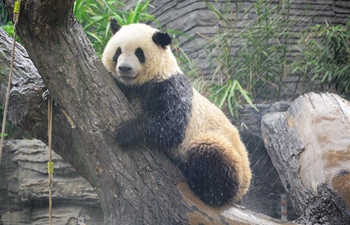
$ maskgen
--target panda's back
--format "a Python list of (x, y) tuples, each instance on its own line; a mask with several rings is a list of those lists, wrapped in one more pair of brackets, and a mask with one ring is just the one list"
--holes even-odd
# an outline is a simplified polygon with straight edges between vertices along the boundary
[(226, 138), (232, 143), (234, 143), (237, 137), (239, 138), (237, 129), (229, 120), (222, 111), (207, 99), (200, 94), (193, 88), (192, 109), (192, 114), (189, 121), (188, 125), (186, 129), (186, 133), (185, 138), (180, 148), (183, 151), (187, 149), (191, 142), (191, 140), (198, 138), (203, 135), (210, 133), (214, 133), (221, 136)]
[(238, 130), (225, 115), (222, 111), (207, 99), (201, 95), (193, 88), (192, 113), (186, 131), (185, 138), (181, 145), (172, 151), (179, 160), (184, 157), (189, 150), (196, 146), (202, 145), (211, 148), (217, 148), (217, 151), (221, 152), (225, 151), (232, 159), (236, 159), (237, 164), (235, 164), (236, 176), (238, 184), (238, 191), (234, 199), (235, 202), (245, 194), (248, 189), (251, 177), (251, 172), (249, 166), (248, 154), (244, 145), (240, 138)]
[(221, 127), (221, 128), (217, 130), (223, 133), (227, 130), (231, 130), (235, 128), (221, 110), (212, 103), (207, 99), (200, 94), (193, 88), (192, 110), (192, 114), (189, 126), (196, 127), (197, 133), (199, 128), (200, 133), (216, 130), (216, 128)]

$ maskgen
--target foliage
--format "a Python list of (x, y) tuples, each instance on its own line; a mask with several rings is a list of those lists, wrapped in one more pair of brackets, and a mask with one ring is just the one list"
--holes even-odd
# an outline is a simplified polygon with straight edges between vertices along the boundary
[(338, 93), (346, 97), (350, 97), (350, 22), (346, 25), (339, 25), (333, 26), (329, 24), (310, 26), (304, 33), (306, 34), (301, 38), (300, 47), (300, 52), (297, 59), (293, 65), (294, 69), (294, 73), (300, 74), (302, 84), (305, 90), (309, 91), (311, 87), (310, 84), (317, 84), (316, 81), (320, 81), (322, 85), (332, 88)]
[[(285, 71), (286, 63), (287, 59), (288, 45), (287, 41), (290, 35), (285, 29), (290, 26), (289, 13), (289, 0), (282, 1), (280, 6), (277, 4), (269, 5), (260, 0), (253, 4), (253, 10), (257, 17), (251, 25), (241, 32), (239, 32), (238, 37), (244, 40), (244, 44), (240, 46), (233, 60), (235, 71), (235, 76), (237, 76), (246, 90), (251, 92), (253, 98), (263, 98), (267, 101), (271, 95), (267, 90), (269, 85), (277, 89), (277, 93), (273, 93), (274, 97), (279, 97), (282, 85), (282, 79), (287, 75)], [(262, 94), (268, 94), (265, 96)]]
[(202, 90), (202, 85), (203, 83), (200, 76), (199, 75), (199, 71), (194, 62), (192, 58), (191, 60), (188, 56), (180, 46), (179, 37), (183, 37), (193, 42), (193, 38), (180, 31), (167, 29), (166, 32), (171, 35), (173, 40), (172, 43), (172, 51), (177, 59), (180, 67), (182, 71), (184, 71), (186, 75), (191, 81), (192, 85), (198, 90)]
[(147, 13), (149, 5), (149, 1), (142, 3), (142, 0), (138, 0), (134, 9), (131, 9), (128, 11), (122, 9), (125, 5), (122, 1), (110, 0), (76, 0), (74, 6), (73, 11), (77, 19), (81, 23), (97, 54), (101, 56), (102, 52), (108, 41), (111, 35), (109, 31), (109, 22), (110, 18), (115, 18), (121, 26), (126, 24), (150, 21), (156, 21), (154, 17)]
[[(9, 18), (9, 16), (5, 7), (5, 3), (4, 1), (0, 1), (0, 25), (2, 29), (6, 32), (13, 38), (14, 36), (14, 27), (12, 22)], [(16, 41), (20, 43), (20, 39), (17, 35), (16, 37)]]
[[(10, 22), (6, 22), (8, 23), (0, 27), (6, 32), (7, 32), (7, 34), (13, 38), (14, 36), (14, 30), (15, 32), (14, 27), (12, 21), (8, 21)], [(16, 42), (21, 43), (21, 41), (18, 35), (16, 35)]]
[[(213, 82), (210, 95), (214, 102), (219, 106), (225, 105), (234, 117), (237, 113), (237, 106), (244, 102), (248, 102), (251, 106), (254, 99), (268, 99), (269, 96), (262, 95), (268, 93), (267, 88), (269, 85), (277, 89), (278, 93), (272, 94), (279, 96), (282, 85), (282, 80), (286, 75), (286, 65), (288, 48), (287, 41), (290, 34), (286, 31), (286, 27), (290, 26), (289, 12), (290, 0), (284, 0), (279, 4), (268, 4), (261, 0), (254, 2), (251, 7), (243, 8), (242, 2), (237, 1), (234, 3), (228, 0), (224, 4), (215, 0), (215, 4), (206, 2), (207, 7), (212, 11), (218, 20), (219, 28), (217, 35), (210, 39), (209, 51), (207, 52), (209, 59), (211, 65), (215, 65), (213, 76)], [(247, 14), (252, 14), (256, 15), (257, 19), (243, 29), (239, 23)], [(235, 95), (236, 90), (240, 95)]]
[(258, 110), (254, 105), (250, 97), (249, 96), (249, 92), (248, 92), (244, 89), (242, 87), (238, 81), (229, 79), (226, 84), (222, 85), (218, 85), (214, 83), (212, 84), (211, 91), (211, 98), (214, 103), (220, 108), (222, 108), (225, 103), (230, 113), (233, 118), (237, 118), (238, 116), (238, 109), (240, 106), (240, 102), (236, 95), (236, 91), (238, 91), (248, 104), (250, 105), (257, 110)]
[(2, 29), (8, 34), (12, 37), (14, 36), (14, 27), (12, 22), (10, 20), (8, 23), (1, 26)]
[(0, 26), (2, 26), (6, 24), (7, 24), (8, 20), (9, 20), (7, 10), (5, 8), (5, 3), (4, 1), (0, 1)]

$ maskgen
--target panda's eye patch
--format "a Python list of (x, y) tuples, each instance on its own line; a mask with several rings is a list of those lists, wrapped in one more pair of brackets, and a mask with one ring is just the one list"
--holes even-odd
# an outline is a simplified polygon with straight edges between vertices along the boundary
[(145, 61), (145, 56), (143, 51), (140, 47), (135, 50), (135, 54), (138, 59), (140, 63), (144, 63)]
[(117, 62), (118, 59), (122, 52), (121, 53), (121, 49), (119, 46), (114, 56), (113, 57), (113, 61), (116, 62)]

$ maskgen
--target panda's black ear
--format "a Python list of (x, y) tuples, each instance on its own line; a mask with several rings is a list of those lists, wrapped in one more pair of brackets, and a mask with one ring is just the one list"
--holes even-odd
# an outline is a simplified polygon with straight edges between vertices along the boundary
[(118, 23), (116, 19), (115, 18), (111, 18), (110, 21), (110, 28), (113, 34), (115, 34), (121, 27)]
[(169, 34), (162, 32), (157, 31), (152, 37), (152, 39), (156, 44), (160, 46), (164, 49), (170, 44), (171, 44), (172, 40), (172, 39)]

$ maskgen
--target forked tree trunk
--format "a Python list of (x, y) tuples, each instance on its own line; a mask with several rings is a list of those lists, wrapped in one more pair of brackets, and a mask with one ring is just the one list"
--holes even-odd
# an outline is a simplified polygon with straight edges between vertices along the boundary
[[(41, 98), (41, 94), (47, 86), (55, 103), (53, 130), (53, 149), (76, 169), (96, 190), (99, 196), (102, 209), (104, 213), (105, 224), (209, 224), (213, 222), (222, 223), (259, 224), (281, 224), (261, 215), (247, 216), (250, 212), (235, 208), (227, 209), (213, 209), (204, 205), (189, 191), (178, 169), (165, 156), (162, 152), (146, 149), (136, 149), (126, 152), (120, 150), (114, 140), (114, 131), (119, 122), (133, 117), (132, 110), (95, 53), (81, 27), (72, 14), (74, 0), (44, 1), (22, 0), (20, 19), (17, 31), (34, 65), (26, 56), (25, 50), (17, 45), (16, 63), (8, 117), (20, 127), (28, 131), (40, 140), (47, 141), (46, 103)], [(0, 36), (3, 43), (10, 49), (9, 38), (1, 31)], [(6, 4), (11, 13), (13, 0), (7, 0)], [(4, 100), (4, 88), (1, 89), (1, 99)], [(6, 81), (2, 79), (0, 84), (4, 87)], [(7, 59), (10, 53), (6, 50)]]
[[(75, 168), (96, 190), (100, 198), (102, 208), (105, 214), (106, 224), (141, 224), (143, 220), (153, 224), (161, 224), (169, 221), (173, 223), (185, 221), (188, 206), (183, 203), (176, 186), (181, 176), (175, 166), (167, 161), (166, 157), (158, 152), (146, 150), (126, 152), (120, 151), (113, 140), (114, 130), (118, 122), (132, 117), (133, 115), (125, 99), (116, 86), (113, 80), (103, 67), (81, 27), (72, 14), (73, 0), (59, 1), (38, 1), (28, 0), (22, 1), (20, 19), (17, 31), (30, 56), (57, 105), (53, 127), (53, 149)], [(35, 126), (30, 127), (33, 118), (28, 118), (26, 126), (22, 120), (19, 125), (27, 128), (40, 139), (47, 141), (46, 115), (42, 113), (39, 118), (34, 119)], [(7, 5), (11, 8), (13, 1), (7, 1)], [(11, 108), (16, 108), (15, 102), (11, 102)], [(26, 99), (25, 93), (21, 93), (23, 99)], [(173, 204), (177, 206), (176, 210), (172, 210)]]

